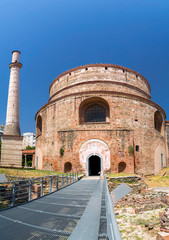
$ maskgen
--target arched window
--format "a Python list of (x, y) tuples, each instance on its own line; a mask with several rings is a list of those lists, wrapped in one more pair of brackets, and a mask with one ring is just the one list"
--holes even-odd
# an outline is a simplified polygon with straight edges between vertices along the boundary
[(88, 98), (81, 103), (79, 109), (79, 122), (80, 124), (89, 123), (102, 123), (106, 122), (107, 123), (110, 121), (109, 106), (106, 100), (99, 97), (90, 97), (92, 98)]
[(93, 104), (95, 105), (92, 105), (88, 107), (87, 108), (85, 112), (85, 122), (106, 122), (106, 111), (104, 107), (98, 104)]
[(66, 162), (64, 165), (64, 172), (67, 173), (71, 171), (72, 169), (72, 164), (70, 162)]
[(157, 131), (161, 132), (162, 124), (163, 121), (161, 113), (158, 111), (156, 111), (154, 115), (154, 126)]
[(37, 119), (36, 129), (37, 131), (37, 136), (41, 135), (42, 133), (42, 117), (39, 115)]
[(126, 168), (126, 163), (124, 162), (120, 162), (118, 165), (118, 173), (123, 172)]

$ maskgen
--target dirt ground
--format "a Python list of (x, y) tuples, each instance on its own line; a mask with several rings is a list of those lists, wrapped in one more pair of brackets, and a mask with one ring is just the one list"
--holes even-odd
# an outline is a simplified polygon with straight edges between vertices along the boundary
[[(140, 183), (140, 187), (138, 183), (125, 183), (133, 188), (130, 194), (129, 194), (116, 204), (114, 209), (116, 216), (117, 222), (121, 233), (122, 239), (127, 240), (156, 240), (157, 234), (160, 230), (160, 220), (159, 213), (164, 211), (167, 206), (165, 201), (163, 203), (163, 193), (169, 194), (169, 168), (165, 168), (159, 175), (155, 176), (142, 177)], [(121, 183), (115, 181), (115, 183), (109, 183), (109, 188), (111, 192), (116, 186)], [(145, 190), (142, 193), (142, 188)], [(111, 177), (117, 177), (116, 175)]]
[(126, 208), (122, 207), (123, 208), (116, 208), (115, 206), (115, 213), (120, 215), (116, 215), (116, 217), (119, 228), (122, 238), (122, 239), (127, 240), (156, 240), (157, 233), (160, 231), (160, 225), (159, 212), (163, 212), (164, 208), (157, 209), (149, 211), (147, 211), (137, 214), (135, 213), (134, 208), (130, 207)]

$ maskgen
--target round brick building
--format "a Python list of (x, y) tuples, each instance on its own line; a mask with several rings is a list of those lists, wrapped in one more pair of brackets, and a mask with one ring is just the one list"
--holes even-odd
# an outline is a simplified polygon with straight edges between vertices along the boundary
[(50, 86), (49, 90), (50, 96), (48, 103), (43, 106), (36, 114), (36, 165), (37, 169), (55, 170), (67, 172), (72, 171), (82, 171), (88, 175), (98, 175), (108, 171), (115, 172), (124, 172), (148, 174), (157, 174), (164, 167), (168, 164), (168, 152), (167, 129), (169, 126), (168, 122), (165, 122), (166, 115), (163, 109), (158, 105), (150, 100), (150, 86), (147, 80), (140, 74), (130, 69), (124, 67), (108, 64), (92, 64), (78, 67), (63, 73), (54, 80)]

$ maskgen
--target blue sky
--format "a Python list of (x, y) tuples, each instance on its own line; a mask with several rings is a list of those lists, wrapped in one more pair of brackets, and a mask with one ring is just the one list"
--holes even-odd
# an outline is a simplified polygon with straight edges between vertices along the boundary
[(51, 0), (0, 0), (0, 80), (1, 84), (0, 91), (0, 123), (5, 122), (9, 79), (9, 70), (8, 66), (11, 61), (11, 52), (16, 49), (21, 51), (20, 62), (24, 65), (20, 72), (20, 124), (21, 132), (35, 132), (35, 115), (39, 108), (43, 106), (48, 100), (49, 96), (49, 87), (51, 83), (60, 73), (77, 66), (94, 63), (110, 63), (128, 67), (142, 74), (150, 82), (152, 100), (161, 106), (166, 112), (169, 121), (169, 102), (168, 98), (169, 86), (169, 1), (142, 0)]

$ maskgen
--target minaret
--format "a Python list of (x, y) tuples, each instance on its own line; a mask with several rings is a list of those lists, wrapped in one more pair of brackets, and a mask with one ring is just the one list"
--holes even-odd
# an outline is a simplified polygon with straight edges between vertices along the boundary
[(23, 137), (22, 137), (20, 132), (19, 115), (19, 72), (22, 65), (19, 61), (20, 52), (18, 51), (13, 51), (12, 54), (12, 61), (9, 65), (10, 71), (10, 77), (9, 84), (8, 97), (7, 110), (6, 119), (6, 123), (4, 131), (4, 134), (1, 139), (2, 139), (2, 144), (1, 157), (0, 166), (9, 167), (22, 167), (22, 143)]
[(9, 85), (8, 98), (7, 109), (6, 120), (6, 124), (4, 132), (5, 135), (12, 135), (19, 136), (21, 135), (20, 131), (19, 120), (19, 71), (22, 66), (23, 65), (19, 62), (19, 58), (20, 52), (18, 51), (13, 51), (12, 54), (12, 61), (9, 65), (10, 71), (10, 78)]

